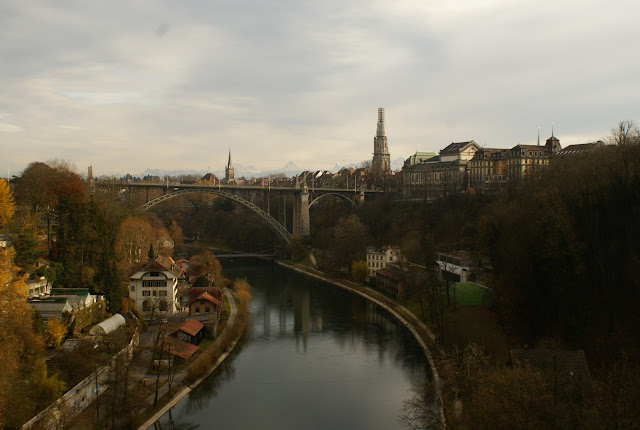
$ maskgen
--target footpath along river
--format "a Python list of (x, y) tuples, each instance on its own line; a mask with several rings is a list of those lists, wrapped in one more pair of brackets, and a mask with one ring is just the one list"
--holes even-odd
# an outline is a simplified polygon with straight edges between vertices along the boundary
[(246, 278), (253, 288), (248, 333), (221, 366), (150, 428), (155, 429), (289, 429), (345, 429), (390, 430), (403, 428), (398, 421), (403, 401), (408, 398), (411, 385), (432, 377), (429, 365), (420, 346), (407, 329), (384, 310), (358, 296), (265, 261), (246, 259), (231, 260), (221, 259), (225, 274), (229, 279)]

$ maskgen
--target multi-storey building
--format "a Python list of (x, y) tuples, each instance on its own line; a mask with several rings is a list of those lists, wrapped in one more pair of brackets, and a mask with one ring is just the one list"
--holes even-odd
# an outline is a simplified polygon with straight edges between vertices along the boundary
[(512, 181), (521, 179), (534, 170), (544, 166), (548, 166), (553, 155), (562, 149), (559, 140), (552, 134), (544, 146), (539, 145), (524, 145), (518, 144), (509, 151), (507, 158), (507, 163), (508, 179)]
[(174, 265), (171, 264), (172, 260), (169, 260), (167, 265), (161, 263), (158, 259), (134, 266), (130, 273), (129, 280), (129, 296), (134, 302), (136, 309), (146, 315), (154, 313), (171, 314), (180, 310), (179, 292), (178, 285), (180, 274)]
[(437, 198), (462, 192), (468, 187), (467, 166), (468, 162), (481, 147), (472, 140), (470, 141), (452, 143), (442, 150), (438, 156), (432, 157), (417, 163), (410, 158), (405, 162), (404, 171), (404, 198), (424, 199), (430, 201)]
[(374, 247), (368, 247), (366, 251), (367, 267), (367, 277), (375, 277), (376, 271), (387, 267), (387, 264), (397, 262), (401, 260), (401, 253), (399, 247), (385, 246), (378, 249)]
[(507, 162), (507, 157), (509, 150), (505, 148), (480, 148), (474, 155), (468, 164), (469, 186), (477, 192), (484, 193), (489, 193), (496, 192), (503, 188), (508, 181)]

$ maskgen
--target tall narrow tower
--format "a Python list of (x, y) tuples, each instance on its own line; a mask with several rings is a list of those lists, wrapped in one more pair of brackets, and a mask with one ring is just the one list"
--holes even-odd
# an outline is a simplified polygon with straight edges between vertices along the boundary
[(235, 181), (235, 174), (234, 167), (232, 164), (231, 155), (229, 150), (229, 155), (227, 167), (226, 165), (225, 170), (225, 179), (228, 184), (230, 183), (234, 183)]
[(372, 164), (372, 170), (377, 173), (386, 173), (390, 172), (390, 155), (388, 151), (388, 146), (386, 134), (386, 127), (384, 117), (384, 108), (378, 108), (378, 118), (376, 135), (374, 138), (374, 148)]

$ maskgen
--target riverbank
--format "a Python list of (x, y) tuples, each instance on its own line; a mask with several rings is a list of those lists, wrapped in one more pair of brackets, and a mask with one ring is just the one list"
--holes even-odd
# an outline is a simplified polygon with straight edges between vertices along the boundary
[[(229, 346), (216, 360), (208, 369), (208, 370), (189, 385), (185, 380), (188, 374), (186, 373), (182, 375), (178, 383), (183, 383), (185, 386), (176, 393), (164, 404), (148, 418), (144, 422), (138, 429), (145, 430), (149, 428), (195, 388), (197, 386), (213, 373), (218, 366), (224, 361), (233, 350), (245, 330), (242, 326), (242, 330), (238, 330), (238, 334), (231, 342)], [(226, 325), (224, 329), (210, 348), (216, 348), (216, 342), (222, 342), (229, 334), (234, 332), (235, 324), (246, 324), (246, 320), (241, 321), (237, 321), (238, 309), (235, 299), (231, 293), (227, 290), (225, 294), (229, 302), (230, 308), (229, 317)], [(165, 396), (169, 393), (166, 384), (161, 388), (160, 401), (162, 405)], [(147, 403), (153, 405), (153, 395), (147, 399)], [(148, 410), (144, 414), (149, 414)]]
[[(341, 278), (324, 273), (309, 267), (277, 260), (276, 263), (281, 266), (328, 283), (358, 295), (372, 302), (386, 310), (405, 326), (413, 335), (421, 346), (428, 361), (433, 375), (433, 385), (437, 398), (442, 399), (442, 386), (437, 367), (432, 353), (432, 349), (442, 356), (445, 356), (445, 352), (436, 344), (436, 337), (426, 325), (416, 316), (411, 312), (393, 300), (378, 292), (372, 289)], [(444, 415), (440, 418), (444, 423)]]

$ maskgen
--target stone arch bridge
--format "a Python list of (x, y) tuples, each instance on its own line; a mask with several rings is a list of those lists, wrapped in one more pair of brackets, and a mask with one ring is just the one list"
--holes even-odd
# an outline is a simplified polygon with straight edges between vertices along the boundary
[[(129, 191), (129, 196), (133, 189), (146, 189), (146, 203), (139, 207), (138, 210), (145, 211), (158, 204), (178, 196), (193, 193), (211, 194), (226, 198), (242, 205), (255, 213), (266, 222), (269, 227), (289, 246), (292, 235), (298, 235), (304, 238), (310, 236), (310, 220), (309, 209), (321, 199), (330, 196), (341, 198), (356, 207), (360, 202), (364, 201), (365, 195), (382, 193), (382, 191), (359, 189), (317, 188), (310, 190), (305, 186), (297, 187), (275, 187), (224, 185), (165, 184), (154, 184), (119, 182), (103, 182), (94, 185), (104, 188), (111, 187)], [(289, 194), (293, 196), (293, 210), (292, 231), (287, 230), (285, 225), (254, 203), (252, 197), (259, 193), (272, 193), (270, 192)], [(161, 190), (163, 194), (154, 198), (149, 198), (149, 190)]]

